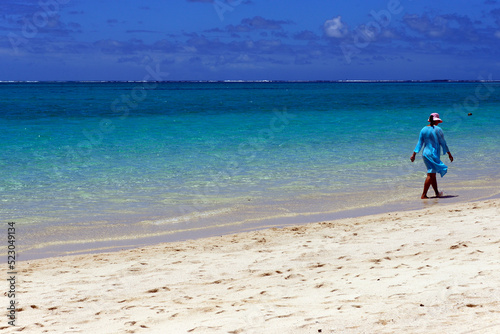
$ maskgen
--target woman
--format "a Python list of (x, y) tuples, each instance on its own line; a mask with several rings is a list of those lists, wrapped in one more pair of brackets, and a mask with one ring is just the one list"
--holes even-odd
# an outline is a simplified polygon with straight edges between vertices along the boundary
[(444, 194), (438, 191), (436, 173), (440, 173), (441, 177), (445, 175), (448, 167), (440, 160), (440, 154), (441, 146), (443, 149), (443, 154), (448, 153), (448, 156), (451, 162), (453, 162), (453, 158), (447, 146), (442, 129), (438, 126), (436, 124), (442, 123), (438, 113), (432, 113), (429, 118), (430, 125), (423, 128), (420, 133), (418, 142), (412, 156), (410, 157), (411, 162), (414, 162), (416, 154), (423, 148), (422, 156), (427, 169), (427, 174), (421, 199), (427, 199), (427, 192), (431, 185), (435, 191), (436, 197), (440, 197)]

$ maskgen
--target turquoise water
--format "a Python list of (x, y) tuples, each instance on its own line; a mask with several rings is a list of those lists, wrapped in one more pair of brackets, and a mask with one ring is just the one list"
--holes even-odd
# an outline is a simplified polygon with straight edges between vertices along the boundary
[(20, 237), (20, 253), (26, 258), (65, 254), (71, 251), (111, 249), (282, 224), (286, 221), (303, 222), (334, 218), (344, 213), (357, 214), (368, 208), (394, 207), (419, 208), (423, 205), (419, 199), (426, 168), (419, 157), (413, 165), (409, 160), (420, 132), (431, 112), (440, 113), (447, 142), (456, 160), (451, 164), (443, 157), (449, 168), (448, 174), (437, 182), (451, 197), (440, 201), (464, 201), (497, 195), (499, 178), (500, 83), (133, 83), (66, 83), (0, 83), (0, 118), (0, 196), (2, 221), (16, 221)]

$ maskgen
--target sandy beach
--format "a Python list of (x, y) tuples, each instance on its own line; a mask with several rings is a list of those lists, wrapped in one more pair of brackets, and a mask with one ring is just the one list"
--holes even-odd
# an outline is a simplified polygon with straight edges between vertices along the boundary
[[(4, 315), (0, 329), (4, 333), (322, 333), (500, 333), (500, 199), (472, 203), (446, 204), (445, 200), (430, 199), (428, 208), (420, 211), (397, 212), (276, 229), (271, 229), (153, 246), (111, 253), (82, 255), (26, 261), (17, 264), (16, 299), (17, 304), (16, 327), (9, 326)], [(8, 296), (3, 294), (2, 305), (9, 306)]]

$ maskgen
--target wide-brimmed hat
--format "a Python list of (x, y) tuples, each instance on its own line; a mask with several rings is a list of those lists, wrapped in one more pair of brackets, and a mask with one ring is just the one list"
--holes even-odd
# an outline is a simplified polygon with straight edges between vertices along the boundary
[[(440, 117), (438, 113), (431, 113), (433, 114), (429, 115), (433, 117), (433, 122), (435, 123), (439, 123), (443, 122), (440, 118)], [(429, 123), (430, 121), (430, 116), (429, 118)]]

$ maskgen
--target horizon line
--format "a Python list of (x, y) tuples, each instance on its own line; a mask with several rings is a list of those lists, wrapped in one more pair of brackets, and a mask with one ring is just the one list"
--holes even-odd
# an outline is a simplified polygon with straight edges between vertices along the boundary
[(459, 79), (455, 80), (451, 79), (433, 79), (425, 80), (403, 79), (399, 80), (385, 79), (380, 80), (358, 79), (328, 80), (274, 80), (270, 79), (256, 80), (232, 80), (164, 80), (160, 81), (152, 80), (0, 80), (0, 83), (141, 83), (145, 82), (168, 83), (358, 83), (413, 83), (450, 83), (473, 82), (500, 82), (500, 80), (489, 80), (467, 79)]

